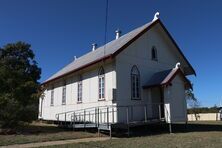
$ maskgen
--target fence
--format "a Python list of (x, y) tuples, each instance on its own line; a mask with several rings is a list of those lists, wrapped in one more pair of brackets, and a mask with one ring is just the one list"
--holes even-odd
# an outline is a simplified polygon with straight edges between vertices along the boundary
[(188, 114), (188, 121), (217, 121), (221, 120), (220, 117), (221, 116), (220, 113), (201, 113), (197, 114)]

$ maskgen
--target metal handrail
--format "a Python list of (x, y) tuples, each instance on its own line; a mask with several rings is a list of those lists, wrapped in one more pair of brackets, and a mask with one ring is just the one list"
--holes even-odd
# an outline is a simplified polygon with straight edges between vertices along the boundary
[(57, 113), (55, 116), (63, 114), (71, 113), (76, 112), (87, 110), (92, 109), (103, 107), (105, 108), (108, 107), (119, 107), (117, 108), (125, 107), (129, 107), (134, 106), (132, 107), (139, 106), (137, 107), (141, 106), (154, 105), (162, 105), (160, 104), (164, 105), (164, 103), (150, 103), (146, 104), (142, 104), (130, 105), (107, 105), (103, 106), (91, 107), (83, 109), (78, 110), (74, 110), (65, 112)]
[[(114, 118), (114, 116), (118, 117), (114, 113), (118, 112), (118, 110), (122, 108), (124, 109), (125, 107), (126, 115), (126, 120), (124, 119), (125, 120), (128, 126), (131, 123), (139, 121), (147, 122), (149, 119), (148, 120), (147, 110), (149, 106), (149, 105), (156, 106), (156, 108), (157, 109), (153, 108), (158, 111), (159, 115), (159, 119), (160, 121), (162, 118), (161, 105), (164, 105), (164, 117), (165, 121), (168, 121), (169, 117), (169, 113), (166, 104), (162, 103), (154, 103), (150, 104), (151, 103), (147, 104), (129, 105), (112, 105), (93, 107), (72, 111), (65, 112), (56, 114), (56, 117), (59, 122), (60, 116), (61, 115), (66, 115), (61, 118), (63, 121), (65, 116), (65, 125), (66, 125), (68, 121), (73, 127), (74, 129), (77, 124), (83, 124), (85, 129), (87, 124), (95, 124), (95, 126), (99, 128), (101, 124), (102, 126), (106, 125), (108, 129), (111, 125), (111, 124), (115, 122)], [(142, 120), (138, 120), (134, 118), (134, 108), (138, 108), (136, 107), (143, 107), (144, 115), (144, 119)], [(155, 114), (153, 119), (151, 117), (151, 120), (156, 119), (158, 119), (158, 118), (155, 118), (157, 114)], [(68, 118), (66, 117), (71, 117), (72, 118)]]

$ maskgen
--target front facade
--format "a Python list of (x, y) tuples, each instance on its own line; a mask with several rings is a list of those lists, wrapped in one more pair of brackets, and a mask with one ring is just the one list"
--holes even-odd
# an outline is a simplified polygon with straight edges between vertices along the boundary
[[(112, 121), (117, 123), (131, 121), (138, 121), (150, 119), (157, 117), (170, 117), (170, 122), (186, 121), (186, 109), (185, 90), (190, 88), (190, 82), (186, 79), (186, 75), (190, 75), (195, 74), (195, 72), (178, 47), (160, 20), (157, 19), (109, 43), (105, 46), (99, 48), (76, 60), (60, 71), (43, 83), (45, 88), (44, 97), (40, 98), (39, 113), (39, 118), (46, 120), (66, 120), (72, 117), (58, 117), (57, 114), (61, 113), (101, 107), (116, 106), (116, 110), (112, 112), (112, 117), (108, 113), (104, 118), (101, 114), (100, 120)], [(89, 57), (95, 57), (95, 59), (90, 59)]]

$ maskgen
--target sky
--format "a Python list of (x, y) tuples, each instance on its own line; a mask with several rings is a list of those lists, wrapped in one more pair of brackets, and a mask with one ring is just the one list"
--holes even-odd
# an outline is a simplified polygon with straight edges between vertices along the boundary
[[(188, 76), (194, 85), (194, 93), (200, 102), (201, 106), (209, 106), (218, 105), (222, 100), (222, 65), (222, 8), (221, 10), (222, 1), (218, 0), (176, 0), (178, 1), (166, 0), (109, 0), (107, 35), (107, 41), (112, 41), (115, 37), (115, 30), (119, 28), (124, 34), (152, 20), (155, 12), (160, 11), (160, 18), (183, 52), (196, 71), (197, 76)], [(106, 5), (106, 0), (0, 0), (0, 48), (6, 44), (20, 41), (24, 41), (31, 44), (36, 57), (37, 62), (42, 69), (41, 82), (45, 80), (60, 69), (72, 61), (75, 55), (78, 57), (90, 51), (93, 43), (97, 43), (99, 47), (104, 44), (105, 9)]]

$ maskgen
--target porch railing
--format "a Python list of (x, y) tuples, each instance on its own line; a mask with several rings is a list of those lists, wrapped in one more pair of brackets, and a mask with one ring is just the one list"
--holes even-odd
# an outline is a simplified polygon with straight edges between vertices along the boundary
[(154, 104), (150, 104), (132, 105), (118, 106), (114, 105), (110, 106), (105, 106), (93, 107), (84, 109), (65, 112), (60, 113), (56, 114), (56, 118), (58, 122), (62, 122), (66, 125), (69, 125), (68, 124), (74, 128), (83, 127), (81, 128), (92, 127), (103, 128), (110, 129), (111, 124), (116, 124), (120, 123), (127, 124), (134, 124), (144, 122), (144, 123), (148, 122), (163, 121), (170, 123), (171, 119), (170, 114), (170, 104), (163, 104), (158, 103)]

